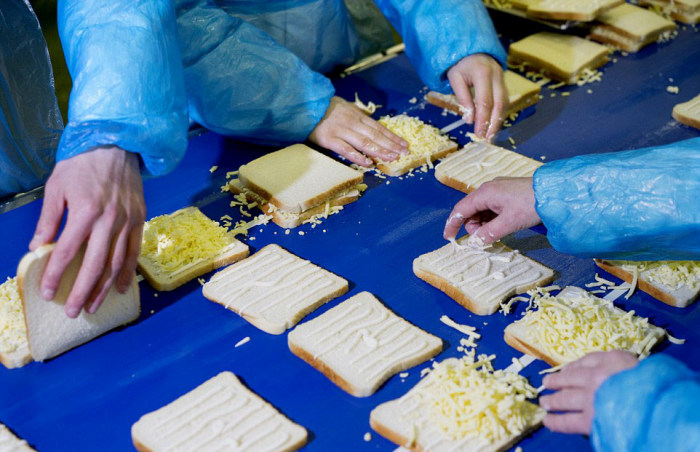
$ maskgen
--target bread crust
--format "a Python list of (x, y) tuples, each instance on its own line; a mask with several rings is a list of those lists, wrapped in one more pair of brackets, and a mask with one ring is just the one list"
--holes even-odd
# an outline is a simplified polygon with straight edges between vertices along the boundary
[(361, 394), (361, 390), (348, 382), (339, 375), (330, 367), (321, 360), (314, 358), (314, 356), (301, 347), (292, 342), (289, 335), (288, 338), (288, 345), (292, 353), (303, 360), (322, 373), (335, 384), (348, 393), (356, 397), (367, 397)]
[[(635, 41), (633, 44), (623, 39), (630, 39), (635, 40), (639, 38), (635, 36), (625, 36), (626, 33), (616, 30), (611, 27), (603, 25), (599, 25), (594, 28), (588, 36), (588, 39), (603, 43), (609, 44), (617, 48), (631, 53), (635, 53), (655, 39), (649, 38), (643, 40)], [(602, 33), (603, 31), (613, 32), (620, 35), (620, 39), (616, 39), (610, 35)]]
[(560, 81), (571, 85), (576, 84), (580, 77), (580, 73), (585, 69), (596, 69), (608, 62), (608, 57), (607, 53), (599, 56), (583, 67), (579, 71), (572, 73), (566, 73), (559, 70), (552, 64), (540, 59), (513, 51), (515, 52), (508, 55), (508, 64), (517, 66), (523, 64), (528, 70), (540, 71), (546, 76), (552, 79)]
[(475, 188), (468, 184), (453, 178), (446, 174), (436, 172), (435, 175), (436, 179), (443, 184), (457, 190), (468, 194), (475, 190)]
[[(689, 300), (681, 300), (666, 292), (662, 289), (639, 277), (637, 283), (638, 288), (651, 296), (668, 305), (679, 308), (683, 308), (693, 303), (697, 298), (697, 296)], [(598, 259), (594, 259), (597, 266), (611, 274), (631, 284), (634, 278), (633, 274), (619, 267), (611, 265), (604, 260)]]
[(507, 344), (517, 350), (525, 354), (529, 355), (546, 362), (551, 366), (554, 367), (561, 365), (562, 363), (546, 354), (545, 352), (528, 343), (522, 338), (515, 334), (515, 324), (509, 324), (504, 331), (504, 339)]
[[(398, 166), (392, 162), (387, 163), (379, 161), (376, 163), (376, 167), (385, 174), (393, 177), (400, 176), (415, 168), (419, 167), (426, 163), (426, 158), (422, 158), (406, 162), (404, 165)], [(452, 143), (435, 152), (430, 155), (430, 161), (433, 162), (444, 157), (457, 150), (458, 146), (456, 143)]]
[(370, 427), (380, 435), (399, 446), (409, 450), (412, 452), (423, 452), (423, 448), (418, 444), (408, 445), (409, 439), (394, 431), (375, 419), (370, 413)]
[(527, 12), (528, 16), (540, 19), (563, 21), (569, 20), (574, 21), (588, 22), (593, 21), (596, 17), (605, 12), (626, 2), (623, 0), (618, 0), (616, 1), (612, 1), (607, 5), (602, 6), (588, 14), (571, 11), (555, 11), (539, 10), (537, 9), (538, 5), (536, 4), (527, 7)]
[(700, 117), (687, 115), (683, 110), (687, 108), (687, 105), (695, 106), (700, 103), (700, 95), (685, 102), (680, 103), (674, 106), (672, 112), (672, 117), (677, 121), (681, 123), (695, 128), (700, 129)]
[[(25, 353), (19, 353), (18, 354), (19, 350), (9, 354), (0, 353), (0, 364), (1, 364), (8, 369), (20, 368), (32, 362), (33, 358), (29, 352), (28, 345)], [(26, 318), (25, 321), (26, 324)]]

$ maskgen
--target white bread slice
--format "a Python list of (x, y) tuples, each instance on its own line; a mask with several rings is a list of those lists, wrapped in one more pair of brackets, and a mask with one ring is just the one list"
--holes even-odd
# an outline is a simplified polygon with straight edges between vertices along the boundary
[[(201, 275), (244, 258), (249, 254), (248, 246), (236, 239), (233, 233), (227, 231), (205, 215), (197, 207), (186, 207), (170, 214), (153, 218), (145, 224), (141, 253), (138, 259), (139, 271), (150, 284), (158, 291), (170, 291)], [(160, 260), (168, 254), (176, 254), (182, 257), (183, 264), (172, 270), (165, 268)], [(212, 243), (219, 243), (219, 247), (210, 250)]]
[(557, 20), (566, 20), (590, 22), (606, 11), (624, 3), (624, 0), (540, 0), (529, 5), (527, 9), (527, 15), (538, 19)]
[(693, 25), (700, 22), (700, 0), (639, 0), (639, 4), (643, 6), (652, 6), (653, 8), (658, 9), (660, 14), (664, 14), (665, 16), (669, 16), (675, 20), (680, 22)]
[[(539, 102), (540, 85), (512, 71), (508, 70), (504, 72), (504, 82), (508, 95), (508, 100), (509, 104), (506, 109), (503, 117), (507, 117)], [(441, 108), (449, 110), (457, 114), (461, 115), (460, 106), (455, 95), (449, 95), (443, 94), (433, 91), (429, 91), (425, 97), (426, 101)]]
[(312, 208), (323, 205), (328, 200), (337, 196), (362, 183), (364, 174), (302, 144), (296, 144), (286, 148), (267, 154), (240, 167), (239, 172), (240, 186), (252, 191), (279, 209), (292, 214), (300, 214)]
[[(655, 298), (671, 306), (676, 307), (683, 308), (688, 306), (696, 301), (700, 292), (700, 274), (696, 275), (694, 287), (686, 285), (681, 285), (678, 287), (672, 287), (655, 278), (654, 272), (649, 269), (644, 269), (638, 272), (638, 277), (636, 281), (638, 288)], [(634, 280), (634, 273), (620, 266), (621, 262), (603, 260), (595, 259), (596, 264), (602, 269), (627, 282), (632, 284)], [(697, 268), (698, 263), (690, 262)], [(663, 264), (663, 262), (655, 262), (653, 264)]]
[(280, 209), (254, 192), (243, 187), (239, 179), (236, 179), (229, 182), (229, 189), (233, 194), (243, 193), (251, 202), (255, 202), (257, 206), (263, 213), (272, 217), (272, 221), (281, 227), (286, 228), (294, 228), (309, 220), (315, 216), (326, 216), (330, 214), (335, 210), (341, 207), (357, 200), (366, 188), (365, 184), (359, 184), (344, 191), (327, 200), (322, 204), (311, 208), (299, 214), (290, 213)]
[(675, 105), (672, 112), (672, 115), (677, 121), (694, 128), (700, 129), (700, 94), (690, 100), (676, 105)]
[(661, 35), (676, 28), (675, 23), (648, 10), (634, 5), (625, 3), (604, 13), (597, 18), (588, 37), (596, 41), (610, 44), (616, 47), (629, 52), (636, 52), (645, 46), (658, 40)]
[[(570, 362), (591, 352), (609, 350), (609, 344), (604, 344), (588, 348), (580, 348), (571, 347), (569, 352), (573, 354), (569, 359), (563, 359), (553, 355), (542, 343), (538, 338), (538, 331), (535, 326), (528, 326), (530, 311), (525, 316), (507, 326), (504, 332), (504, 339), (506, 343), (517, 350), (542, 360), (553, 366), (558, 366)], [(643, 329), (649, 340), (648, 344), (632, 343), (626, 350), (640, 355), (644, 351), (639, 348), (652, 347), (666, 337), (666, 331), (649, 323)], [(583, 289), (569, 285), (557, 295), (558, 300), (569, 301), (568, 306), (575, 306), (570, 301), (579, 298), (582, 294), (600, 300)], [(600, 307), (608, 313), (606, 317), (615, 318), (628, 313), (610, 303), (608, 307)], [(621, 338), (626, 336), (624, 331), (617, 331)], [(562, 330), (558, 330), (561, 335), (568, 334)], [(631, 318), (642, 320), (634, 314)], [(569, 331), (569, 325), (566, 330)]]
[(4, 425), (0, 423), (0, 451), (5, 452), (34, 452), (35, 450), (27, 444), (27, 442), (18, 438)]
[(484, 142), (470, 142), (461, 150), (452, 154), (441, 161), (435, 168), (435, 176), (441, 183), (465, 193), (469, 193), (477, 189), (484, 183), (498, 177), (531, 177), (542, 163), (509, 150)]
[(239, 450), (246, 451), (294, 451), (304, 446), (307, 440), (307, 433), (305, 429), (287, 418), (275, 408), (249, 389), (232, 372), (222, 372), (166, 406), (143, 416), (131, 427), (132, 440), (136, 449), (142, 452), (173, 451)]
[(501, 302), (518, 293), (523, 293), (530, 289), (548, 284), (554, 278), (554, 271), (498, 242), (483, 249), (466, 246), (468, 236), (463, 236), (456, 245), (449, 243), (437, 250), (422, 255), (413, 260), (413, 270), (415, 275), (445, 293), (467, 309), (478, 315), (490, 315), (498, 310)]
[(570, 84), (575, 84), (586, 70), (592, 70), (605, 64), (608, 60), (608, 48), (604, 46), (573, 35), (566, 35), (548, 32), (539, 32), (511, 44), (509, 49), (508, 60), (510, 65), (518, 65), (523, 64), (535, 70), (539, 70), (549, 77)]
[(8, 278), (6, 282), (0, 285), (0, 363), (9, 369), (22, 367), (32, 361), (32, 357), (30, 353), (27, 338), (26, 325), (24, 315), (24, 310), (19, 293), (17, 285), (17, 278)]
[(288, 344), (292, 352), (328, 377), (331, 381), (350, 394), (357, 397), (365, 397), (374, 393), (382, 383), (395, 374), (430, 359), (442, 350), (442, 340), (409, 323), (389, 310), (369, 292), (361, 292), (317, 317), (298, 326), (288, 334)]
[(293, 254), (276, 244), (272, 244), (264, 247), (253, 256), (232, 265), (214, 275), (202, 288), (205, 297), (237, 313), (256, 327), (271, 334), (281, 334), (298, 323), (302, 318), (322, 305), (348, 291), (348, 281)]
[(390, 176), (400, 176), (415, 168), (425, 165), (432, 167), (432, 162), (441, 158), (457, 150), (458, 145), (447, 136), (440, 133), (438, 129), (414, 117), (403, 114), (391, 117), (386, 115), (378, 121), (392, 132), (405, 140), (409, 143), (409, 154), (403, 155), (391, 162), (375, 159), (377, 169)]
[(37, 361), (43, 361), (52, 358), (89, 341), (115, 328), (136, 320), (140, 314), (140, 303), (138, 282), (134, 276), (127, 292), (122, 294), (112, 287), (96, 314), (88, 314), (83, 310), (76, 319), (69, 318), (65, 313), (65, 302), (74, 284), (83, 261), (84, 249), (82, 249), (70, 263), (64, 273), (53, 300), (49, 301), (44, 300), (40, 293), (40, 283), (54, 245), (45, 245), (24, 256), (20, 262), (17, 273), (19, 291), (22, 300), (27, 328), (27, 337), (32, 357)]
[[(477, 436), (469, 436), (459, 439), (452, 439), (437, 426), (430, 408), (419, 394), (432, 384), (431, 373), (423, 379), (407, 393), (398, 399), (392, 400), (381, 404), (370, 412), (370, 425), (373, 430), (398, 445), (416, 452), (422, 451), (441, 452), (466, 451), (495, 452), (507, 450), (532, 431), (539, 428), (546, 412), (531, 402), (525, 402), (531, 408), (532, 416), (526, 428), (519, 434), (506, 436), (492, 443)], [(457, 358), (448, 358), (439, 365), (456, 365)], [(474, 394), (475, 399), (480, 395)]]

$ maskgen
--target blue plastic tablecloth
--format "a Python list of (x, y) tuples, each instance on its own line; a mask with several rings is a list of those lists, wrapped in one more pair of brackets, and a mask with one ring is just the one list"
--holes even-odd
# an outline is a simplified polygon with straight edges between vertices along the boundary
[[(220, 372), (228, 369), (241, 377), (245, 384), (311, 433), (307, 451), (393, 450), (396, 446), (374, 433), (370, 442), (364, 441), (370, 411), (378, 404), (405, 394), (418, 380), (423, 365), (411, 369), (405, 381), (394, 376), (371, 397), (360, 399), (350, 396), (288, 350), (286, 335), (273, 336), (260, 331), (232, 312), (203, 298), (198, 281), (193, 281), (172, 292), (155, 293), (146, 282), (141, 282), (142, 314), (136, 323), (108, 334), (48, 362), (33, 363), (19, 370), (0, 369), (0, 420), (41, 451), (102, 450), (131, 450), (130, 426), (142, 415), (164, 405)], [(474, 325), (482, 335), (477, 351), (497, 355), (495, 366), (504, 367), (521, 355), (503, 342), (503, 330), (516, 316), (477, 317), (412, 274), (412, 259), (443, 245), (442, 228), (450, 209), (464, 195), (437, 182), (432, 171), (407, 178), (381, 180), (367, 174), (369, 188), (361, 199), (312, 229), (308, 224), (286, 233), (274, 224), (254, 229), (246, 240), (253, 252), (273, 242), (351, 281), (350, 292), (318, 309), (306, 319), (314, 317), (360, 291), (370, 291), (402, 317), (445, 340), (445, 350), (437, 359), (455, 356), (461, 334), (438, 321), (443, 313), (460, 323)], [(674, 41), (651, 45), (637, 54), (615, 56), (617, 61), (604, 67), (602, 81), (581, 87), (542, 90), (543, 100), (521, 114), (515, 125), (498, 133), (495, 143), (511, 149), (510, 137), (523, 155), (551, 160), (580, 154), (630, 149), (698, 136), (698, 131), (674, 122), (670, 114), (673, 105), (700, 93), (700, 33), (686, 26)], [(238, 211), (229, 207), (229, 194), (219, 193), (227, 172), (269, 150), (208, 133), (191, 140), (186, 159), (172, 175), (144, 182), (149, 218), (193, 204), (215, 219), (227, 214), (238, 220)], [(335, 81), (339, 95), (352, 100), (356, 91), (362, 99), (384, 105), (376, 115), (406, 112), (442, 127), (459, 119), (421, 101), (425, 90), (404, 55), (369, 70)], [(700, 370), (699, 306), (676, 310), (638, 291), (630, 300), (617, 302), (688, 341), (682, 346), (665, 345), (659, 348)], [(593, 280), (596, 269), (594, 262), (556, 253), (549, 245), (541, 227), (516, 234), (505, 242), (557, 271), (555, 284), (582, 285)], [(38, 201), (0, 216), (1, 256), (0, 277), (13, 276), (30, 239), (42, 203)], [(543, 428), (519, 443), (526, 450), (589, 450), (589, 443), (584, 436), (554, 434)], [(522, 371), (538, 387), (545, 364), (537, 360)], [(450, 134), (464, 145), (465, 126)], [(235, 349), (233, 345), (247, 336), (250, 342)], [(671, 85), (680, 87), (676, 96), (665, 89)]]

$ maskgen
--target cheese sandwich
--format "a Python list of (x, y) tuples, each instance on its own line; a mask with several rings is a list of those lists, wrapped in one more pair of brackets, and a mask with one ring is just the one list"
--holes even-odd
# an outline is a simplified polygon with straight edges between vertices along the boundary
[[(504, 72), (504, 82), (508, 96), (508, 105), (504, 113), (504, 117), (507, 117), (539, 102), (540, 85), (512, 71), (508, 70)], [(461, 108), (455, 95), (442, 94), (431, 90), (425, 97), (426, 101), (441, 108), (446, 109), (458, 114), (462, 114)]]
[(145, 223), (138, 265), (140, 272), (157, 291), (170, 291), (205, 273), (239, 260), (248, 256), (248, 246), (237, 240), (232, 233), (209, 218), (196, 207), (188, 207), (167, 215), (157, 216)]
[(637, 6), (625, 3), (610, 10), (599, 16), (590, 31), (588, 38), (599, 42), (609, 44), (628, 52), (637, 52), (643, 47), (658, 40), (661, 35), (676, 28), (675, 23), (648, 10)]
[(7, 279), (4, 283), (0, 285), (0, 361), (5, 367), (9, 369), (21, 367), (32, 361), (27, 340), (27, 333), (23, 307), (17, 285), (17, 277)]
[(597, 68), (605, 64), (608, 60), (608, 48), (604, 46), (573, 35), (567, 35), (548, 32), (539, 32), (511, 44), (509, 49), (508, 60), (509, 65), (517, 66), (523, 64), (527, 67), (540, 71), (548, 77), (570, 84), (575, 84), (586, 72)]
[(666, 331), (649, 323), (648, 319), (634, 315), (634, 311), (626, 311), (614, 306), (611, 301), (599, 298), (580, 288), (569, 286), (562, 290), (556, 297), (545, 292), (534, 295), (532, 301), (533, 309), (528, 310), (524, 316), (507, 327), (504, 332), (504, 339), (509, 345), (522, 352), (543, 360), (554, 367), (577, 360), (589, 353), (599, 351), (622, 350), (631, 352), (642, 358), (648, 356), (652, 348), (666, 337)]
[(317, 317), (298, 326), (288, 334), (288, 344), (293, 353), (320, 371), (342, 389), (356, 397), (365, 397), (374, 393), (382, 383), (393, 375), (430, 359), (442, 350), (442, 340), (409, 323), (389, 310), (369, 292), (361, 292)]
[(595, 259), (596, 264), (601, 268), (647, 293), (653, 297), (671, 306), (678, 307), (687, 307), (696, 300), (700, 291), (700, 261), (625, 261), (603, 260)]
[(608, 10), (624, 3), (624, 0), (538, 0), (530, 3), (527, 7), (527, 15), (538, 19), (555, 20), (567, 20), (589, 22), (594, 20), (601, 14)]
[(694, 128), (700, 129), (700, 94), (689, 101), (678, 104), (674, 106), (672, 113), (673, 118), (677, 120), (677, 121)]
[(484, 248), (468, 246), (468, 236), (464, 236), (459, 241), (447, 244), (437, 250), (421, 255), (413, 261), (413, 271), (416, 276), (442, 291), (473, 313), (479, 315), (490, 315), (497, 311), (501, 303), (510, 297), (536, 287), (545, 285), (552, 281), (554, 274), (552, 270), (498, 242)]
[(435, 176), (441, 183), (465, 193), (469, 193), (477, 189), (484, 183), (498, 177), (532, 177), (535, 171), (540, 167), (542, 163), (509, 150), (482, 141), (469, 143), (464, 148), (442, 160), (435, 168)]
[(239, 168), (238, 178), (229, 183), (229, 189), (234, 193), (243, 193), (250, 202), (272, 217), (272, 221), (284, 228), (293, 228), (316, 216), (326, 216), (345, 205), (357, 200), (367, 186), (363, 184), (363, 174), (303, 144), (296, 144), (253, 160)]
[(240, 451), (294, 451), (304, 446), (307, 441), (307, 433), (305, 429), (287, 418), (259, 396), (251, 391), (231, 372), (222, 372), (171, 403), (155, 411), (142, 416), (131, 428), (133, 444), (140, 452), (217, 450)]
[(271, 244), (263, 248), (253, 256), (232, 265), (214, 275), (203, 287), (203, 293), (206, 298), (234, 311), (258, 328), (271, 334), (281, 334), (298, 323), (303, 317), (325, 303), (348, 292), (348, 281), (326, 270), (296, 256), (276, 244)]
[(404, 396), (377, 406), (370, 414), (370, 425), (377, 432), (391, 441), (412, 451), (452, 452), (461, 451), (474, 451), (491, 452), (507, 450), (528, 433), (539, 427), (546, 412), (537, 405), (527, 400), (537, 397), (537, 391), (521, 375), (492, 368), (493, 356), (480, 355), (477, 359), (472, 353), (460, 359), (450, 358), (435, 364), (428, 374)]
[(415, 168), (425, 165), (432, 168), (432, 162), (445, 156), (457, 149), (457, 144), (447, 136), (440, 133), (439, 129), (423, 122), (418, 118), (402, 114), (395, 116), (383, 116), (378, 122), (409, 143), (409, 153), (404, 155), (391, 162), (380, 160), (375, 160), (377, 168), (389, 176), (400, 176)]
[(45, 361), (91, 340), (115, 328), (136, 320), (140, 314), (139, 285), (134, 277), (126, 293), (122, 294), (112, 287), (97, 312), (92, 315), (82, 311), (76, 319), (69, 318), (65, 313), (65, 303), (78, 275), (84, 256), (83, 248), (67, 266), (53, 300), (47, 301), (40, 295), (40, 283), (54, 245), (45, 245), (24, 256), (20, 262), (17, 273), (18, 288), (22, 302), (27, 329), (27, 339), (30, 352), (35, 361)]
[(32, 452), (36, 450), (32, 448), (27, 444), (27, 442), (18, 438), (4, 425), (0, 423), (0, 451), (5, 452)]
[(700, 22), (700, 0), (639, 0), (639, 4), (645, 6), (650, 6), (655, 10), (674, 19), (674, 20), (691, 25)]

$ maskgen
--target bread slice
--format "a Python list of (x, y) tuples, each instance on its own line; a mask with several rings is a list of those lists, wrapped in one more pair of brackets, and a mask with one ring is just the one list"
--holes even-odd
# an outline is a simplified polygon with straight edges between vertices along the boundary
[(416, 276), (445, 293), (467, 309), (478, 315), (490, 315), (497, 311), (501, 303), (511, 296), (547, 284), (553, 280), (554, 274), (552, 270), (498, 242), (484, 249), (471, 247), (465, 244), (468, 236), (464, 236), (456, 244), (449, 243), (437, 250), (422, 255), (413, 260), (413, 271)]
[(594, 24), (588, 37), (593, 40), (604, 43), (610, 44), (620, 49), (630, 52), (637, 52), (643, 47), (658, 40), (661, 35), (676, 28), (675, 23), (648, 10), (637, 6), (625, 3), (610, 10), (599, 16)]
[[(492, 442), (481, 436), (466, 433), (460, 438), (454, 438), (446, 433), (438, 422), (439, 412), (429, 402), (434, 397), (450, 397), (440, 392), (451, 385), (445, 384), (436, 384), (434, 370), (402, 397), (381, 404), (370, 412), (370, 427), (381, 435), (398, 445), (413, 451), (469, 451), (494, 452), (507, 450), (532, 431), (539, 428), (546, 413), (543, 409), (528, 401), (517, 402), (527, 415), (526, 424), (520, 433), (508, 432), (500, 438)], [(475, 388), (467, 386), (462, 389), (466, 392), (460, 396), (472, 399), (474, 404), (481, 404), (477, 400), (483, 394), (475, 392)], [(456, 368), (460, 362), (455, 358), (448, 358), (437, 365)], [(457, 402), (453, 407), (456, 411), (463, 407)], [(482, 420), (481, 426), (487, 426), (489, 420)], [(502, 387), (499, 385), (493, 385), (494, 391)], [(431, 391), (437, 391), (428, 397), (424, 396)], [(502, 411), (491, 408), (491, 413)], [(468, 422), (462, 418), (463, 423)]]
[[(508, 70), (504, 72), (504, 82), (508, 95), (508, 104), (503, 117), (507, 117), (539, 102), (540, 85), (512, 71)], [(460, 107), (455, 95), (442, 94), (434, 91), (429, 91), (424, 98), (427, 102), (460, 115), (462, 114)]]
[(541, 71), (548, 77), (570, 84), (575, 84), (582, 76), (586, 70), (592, 70), (605, 64), (608, 60), (608, 49), (604, 46), (573, 35), (567, 35), (548, 32), (538, 32), (510, 45), (508, 59), (508, 63), (515, 66), (523, 64), (535, 70)]
[(440, 133), (439, 129), (425, 123), (414, 117), (402, 114), (393, 117), (387, 116), (381, 118), (378, 122), (409, 143), (409, 154), (403, 155), (391, 162), (375, 159), (377, 169), (390, 176), (400, 176), (415, 168), (425, 165), (432, 167), (432, 162), (441, 158), (456, 150), (458, 146), (447, 136)]
[(253, 192), (282, 211), (293, 214), (300, 214), (312, 208), (323, 205), (328, 200), (344, 193), (362, 183), (363, 174), (302, 144), (296, 144), (263, 156), (240, 167), (239, 172), (240, 186)]
[[(642, 357), (647, 355), (653, 346), (665, 338), (666, 331), (651, 324), (645, 319), (631, 314), (615, 306), (611, 302), (599, 298), (578, 287), (568, 286), (555, 297), (556, 304), (562, 308), (551, 308), (569, 318), (567, 312), (578, 313), (585, 302), (597, 307), (588, 314), (594, 311), (596, 316), (605, 318), (605, 331), (603, 325), (592, 321), (593, 317), (579, 315), (577, 322), (567, 322), (564, 328), (559, 328), (550, 322), (543, 324), (534, 321), (538, 311), (528, 311), (525, 316), (507, 326), (504, 332), (505, 342), (513, 348), (542, 360), (553, 366), (557, 366), (571, 362), (591, 352), (619, 349), (628, 351)], [(543, 344), (541, 337), (552, 339), (566, 340), (566, 346), (561, 346), (562, 353)], [(585, 324), (581, 322), (582, 317), (588, 319)], [(626, 329), (629, 324), (634, 325), (631, 330)]]
[(27, 442), (18, 438), (4, 425), (0, 423), (0, 451), (7, 452), (34, 452), (35, 450), (27, 444)]
[(206, 216), (197, 207), (187, 207), (170, 214), (153, 218), (145, 224), (141, 251), (138, 261), (139, 271), (155, 290), (170, 291), (201, 275), (244, 258), (249, 254), (248, 246), (237, 240), (233, 234)]
[(32, 357), (30, 353), (27, 338), (26, 326), (23, 308), (17, 285), (17, 278), (8, 278), (5, 283), (0, 284), (0, 363), (9, 369), (22, 367), (32, 361)]
[[(674, 307), (684, 308), (695, 302), (700, 292), (700, 262), (688, 261), (684, 262), (680, 261), (671, 262), (667, 261), (639, 262), (623, 261), (612, 261), (596, 259), (596, 264), (602, 269), (631, 284), (636, 283), (637, 287), (662, 302)], [(682, 271), (678, 272), (681, 277), (668, 281), (668, 276), (664, 278), (665, 274), (671, 276), (673, 267), (680, 267)], [(633, 266), (637, 266), (637, 277), (635, 278), (635, 271)], [(685, 284), (689, 278), (690, 284)]]
[(661, 14), (668, 16), (680, 22), (692, 25), (700, 22), (700, 0), (640, 0), (639, 3), (642, 6), (651, 6)]
[(389, 310), (369, 292), (361, 292), (317, 317), (298, 326), (288, 334), (288, 344), (293, 353), (320, 371), (342, 389), (356, 397), (365, 397), (374, 393), (382, 383), (395, 374), (430, 359), (442, 350), (442, 340), (409, 323)]
[(590, 22), (606, 11), (624, 3), (624, 0), (540, 0), (527, 6), (527, 15), (538, 19), (555, 20), (566, 20)]
[(19, 291), (22, 301), (26, 321), (29, 349), (34, 360), (41, 361), (52, 358), (89, 341), (117, 327), (135, 321), (140, 316), (140, 303), (138, 282), (134, 276), (128, 290), (123, 294), (119, 293), (115, 286), (111, 288), (98, 311), (94, 314), (88, 314), (83, 310), (76, 319), (69, 318), (65, 313), (65, 302), (74, 284), (83, 261), (84, 249), (80, 251), (70, 263), (64, 273), (54, 299), (50, 301), (44, 300), (40, 293), (40, 283), (54, 245), (45, 245), (24, 256), (20, 262), (17, 273)]
[(304, 428), (288, 419), (270, 404), (244, 386), (232, 372), (222, 372), (166, 406), (143, 416), (131, 427), (132, 440), (136, 449), (142, 452), (169, 451), (225, 450), (268, 451), (296, 451), (307, 443), (307, 433)]
[(203, 287), (203, 293), (206, 298), (234, 311), (258, 328), (270, 334), (281, 334), (298, 323), (302, 318), (322, 305), (348, 291), (348, 281), (328, 271), (296, 256), (278, 245), (272, 244), (264, 247), (253, 256), (232, 265), (214, 275)]
[(435, 176), (441, 183), (465, 193), (469, 193), (477, 189), (484, 183), (498, 177), (531, 177), (542, 163), (506, 149), (484, 142), (470, 142), (463, 149), (447, 157), (438, 164), (435, 169)]
[(346, 205), (357, 200), (366, 188), (365, 184), (359, 184), (344, 191), (327, 200), (322, 204), (311, 208), (299, 214), (290, 213), (278, 208), (273, 204), (267, 201), (256, 193), (243, 187), (239, 178), (229, 182), (229, 190), (235, 194), (242, 193), (265, 214), (272, 217), (272, 221), (281, 227), (286, 228), (294, 228), (308, 221), (313, 217), (322, 216), (327, 216)]
[(679, 122), (694, 128), (700, 129), (700, 94), (689, 101), (675, 105), (672, 112), (672, 117)]

